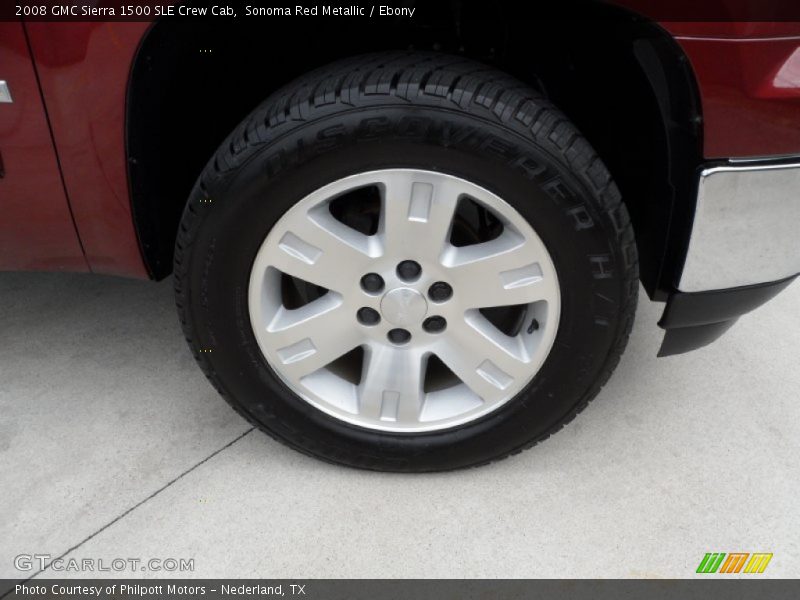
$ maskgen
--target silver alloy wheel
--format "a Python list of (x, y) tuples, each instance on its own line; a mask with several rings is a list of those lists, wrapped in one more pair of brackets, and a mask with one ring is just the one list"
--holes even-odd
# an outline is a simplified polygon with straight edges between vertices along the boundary
[[(450, 175), (425, 170), (393, 169), (361, 173), (338, 180), (306, 196), (278, 220), (259, 249), (251, 271), (249, 286), (249, 314), (256, 339), (269, 365), (295, 394), (324, 412), (343, 421), (374, 430), (411, 433), (441, 430), (473, 421), (497, 409), (522, 390), (536, 374), (550, 352), (559, 324), (560, 294), (555, 267), (543, 242), (524, 218), (505, 201), (480, 186)], [(370, 236), (344, 224), (331, 211), (331, 201), (367, 186), (379, 189), (380, 203), (377, 231)], [(454, 246), (450, 237), (459, 200), (467, 198), (489, 211), (502, 225), (502, 232), (490, 241)], [(282, 273), (328, 291), (301, 306), (286, 306)], [(524, 320), (511, 336), (496, 326), (480, 309), (523, 305)], [(358, 348), (364, 350), (360, 373), (347, 373), (339, 367), (340, 358)], [(437, 382), (426, 381), (426, 370), (433, 356), (446, 365), (450, 378)], [(383, 285), (364, 285), (362, 277), (379, 275)], [(435, 283), (446, 291), (437, 295), (430, 287)]]

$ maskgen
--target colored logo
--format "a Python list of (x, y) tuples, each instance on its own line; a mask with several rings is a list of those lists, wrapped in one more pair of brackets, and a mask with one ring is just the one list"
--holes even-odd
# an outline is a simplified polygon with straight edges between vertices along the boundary
[(753, 574), (759, 574), (764, 572), (767, 566), (773, 557), (773, 553), (706, 553), (696, 570), (697, 573), (710, 574), (714, 573), (727, 574), (736, 574), (740, 573)]

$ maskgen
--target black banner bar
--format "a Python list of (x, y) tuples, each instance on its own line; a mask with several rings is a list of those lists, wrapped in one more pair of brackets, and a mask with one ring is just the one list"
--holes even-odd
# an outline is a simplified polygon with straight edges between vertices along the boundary
[(24, 581), (0, 580), (0, 598), (10, 600), (30, 599), (89, 600), (169, 600), (199, 598), (210, 600), (231, 599), (270, 600), (276, 598), (300, 600), (471, 600), (553, 599), (564, 600), (673, 600), (707, 600), (784, 599), (800, 597), (800, 580), (778, 580), (756, 579), (757, 575), (733, 579), (711, 575), (709, 579), (689, 580), (319, 580), (312, 579), (238, 580), (211, 579), (197, 580), (175, 579), (147, 580), (125, 579), (35, 579)]
[(424, 18), (444, 6), (456, 7), (462, 18), (494, 21), (512, 18), (519, 20), (572, 19), (610, 19), (610, 12), (594, 10), (601, 6), (610, 7), (621, 17), (642, 17), (655, 21), (740, 21), (800, 21), (800, 2), (793, 0), (560, 0), (549, 2), (520, 2), (516, 0), (463, 0), (447, 3), (413, 0), (385, 0), (381, 2), (312, 2), (306, 1), (268, 2), (259, 0), (0, 0), (0, 20), (57, 21), (151, 21), (162, 18), (215, 19), (238, 21), (260, 19), (304, 19), (323, 18), (332, 19), (351, 18), (365, 20), (396, 18)]

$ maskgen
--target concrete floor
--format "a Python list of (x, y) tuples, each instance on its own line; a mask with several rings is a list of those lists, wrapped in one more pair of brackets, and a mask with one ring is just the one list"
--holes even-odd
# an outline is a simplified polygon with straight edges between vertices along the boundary
[(70, 558), (195, 558), (195, 577), (690, 577), (706, 552), (774, 552), (765, 577), (800, 577), (800, 284), (793, 286), (755, 314), (746, 317), (713, 346), (688, 355), (657, 360), (659, 306), (642, 299), (629, 348), (609, 385), (579, 418), (547, 443), (494, 466), (449, 474), (413, 476), (368, 473), (327, 465), (286, 449), (250, 427), (221, 400), (196, 367), (178, 328), (169, 282), (157, 284), (94, 276), (53, 274), (0, 274), (0, 577), (30, 576), (14, 569), (15, 555), (42, 553)]

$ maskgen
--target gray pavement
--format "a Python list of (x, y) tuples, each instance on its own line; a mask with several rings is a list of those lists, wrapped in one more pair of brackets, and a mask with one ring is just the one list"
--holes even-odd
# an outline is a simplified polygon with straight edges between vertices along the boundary
[[(771, 552), (775, 555), (763, 576), (799, 577), (800, 567), (800, 284), (796, 284), (763, 308), (746, 317), (713, 346), (687, 355), (657, 360), (659, 306), (642, 299), (630, 345), (609, 385), (579, 418), (545, 444), (493, 466), (456, 473), (415, 476), (367, 473), (328, 465), (288, 450), (252, 428), (224, 404), (196, 367), (180, 332), (171, 298), (171, 281), (157, 284), (95, 276), (59, 274), (0, 274), (0, 577), (31, 576), (14, 568), (14, 556), (30, 553), (110, 561), (115, 558), (194, 559), (194, 571), (180, 576), (326, 577), (690, 577), (705, 552)], [(114, 575), (167, 576), (171, 573), (125, 571)], [(37, 577), (76, 575), (46, 570)]]

